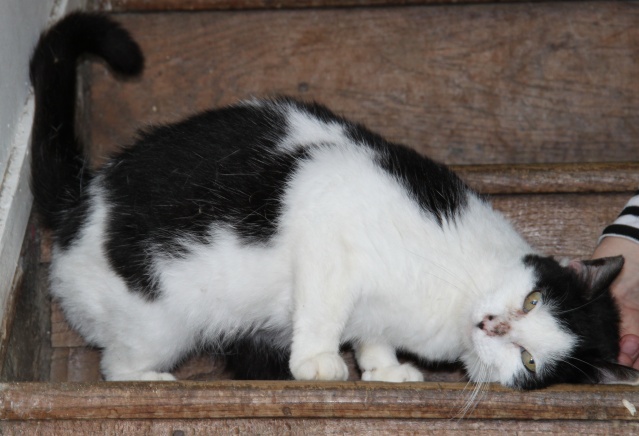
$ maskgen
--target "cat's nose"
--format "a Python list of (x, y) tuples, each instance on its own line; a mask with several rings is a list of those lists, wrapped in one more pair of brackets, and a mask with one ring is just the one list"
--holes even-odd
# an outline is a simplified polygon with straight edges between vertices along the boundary
[(485, 329), (486, 323), (488, 323), (494, 319), (495, 317), (492, 315), (488, 315), (484, 316), (483, 320), (479, 322), (476, 326), (480, 329)]
[(510, 324), (508, 320), (501, 317), (496, 316), (492, 315), (486, 315), (481, 322), (476, 325), (480, 328), (489, 336), (503, 336), (509, 332), (511, 328)]

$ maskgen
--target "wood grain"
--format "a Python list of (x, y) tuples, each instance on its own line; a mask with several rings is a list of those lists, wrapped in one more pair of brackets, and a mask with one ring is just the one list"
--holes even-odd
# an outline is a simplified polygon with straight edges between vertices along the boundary
[(622, 208), (630, 197), (630, 193), (625, 194), (576, 194), (554, 195), (539, 194), (531, 195), (502, 195), (492, 197), (493, 206), (500, 211), (512, 222), (514, 226), (531, 245), (542, 253), (561, 257), (580, 258), (589, 258), (604, 227), (615, 219)]
[(70, 327), (67, 322), (63, 312), (58, 302), (54, 300), (51, 307), (51, 343), (53, 347), (72, 347), (85, 346), (86, 344), (83, 338)]
[(542, 193), (599, 193), (632, 192), (639, 188), (639, 162), (626, 163), (595, 163), (561, 164), (478, 165), (456, 166), (451, 167), (469, 186), (483, 194), (519, 194)]
[(94, 434), (125, 435), (245, 435), (396, 435), (400, 436), (417, 435), (458, 435), (491, 436), (503, 434), (508, 435), (525, 435), (529, 436), (566, 434), (581, 435), (630, 435), (639, 433), (639, 423), (630, 421), (534, 421), (484, 420), (464, 419), (460, 420), (386, 419), (298, 419), (294, 418), (280, 419), (256, 419), (237, 418), (233, 419), (157, 419), (129, 420), (119, 419), (6, 421), (2, 423), (3, 435), (41, 434), (46, 435)]
[[(272, 418), (340, 418), (445, 419), (460, 418), (459, 413), (472, 393), (465, 384), (449, 383), (445, 385), (434, 383), (312, 382), (220, 382), (89, 383), (10, 383), (0, 384), (0, 420), (64, 419), (151, 419)], [(562, 385), (538, 391), (526, 392), (515, 391), (495, 385), (486, 385), (482, 391), (482, 398), (466, 418), (512, 420), (636, 420), (622, 403), (624, 399), (633, 404), (639, 404), (639, 389), (625, 386), (584, 386)]]
[[(93, 7), (98, 10), (115, 11), (182, 11), (215, 10), (268, 9), (300, 8), (338, 7), (393, 6), (430, 4), (459, 4), (460, 0), (95, 0)], [(464, 3), (487, 3), (527, 1), (532, 0), (464, 0)]]
[(172, 121), (204, 109), (226, 105), (246, 97), (283, 94), (322, 102), (351, 119), (365, 124), (394, 141), (408, 144), (423, 153), (448, 164), (596, 162), (636, 161), (639, 154), (639, 31), (639, 8), (632, 2), (571, 2), (559, 3), (463, 5), (458, 7), (432, 6), (377, 8), (199, 12), (172, 14), (119, 14), (116, 18), (135, 35), (147, 56), (147, 69), (141, 80), (117, 83), (101, 65), (92, 67), (91, 107), (92, 138), (98, 156), (130, 143), (137, 126)]
[(48, 284), (47, 270), (39, 263), (41, 242), (38, 221), (32, 216), (27, 226), (21, 250), (21, 254), (14, 278), (14, 284), (9, 294), (7, 308), (11, 309), (5, 316), (0, 335), (2, 339), (0, 355), (0, 380), (27, 381), (40, 381), (48, 379), (51, 348), (49, 340), (50, 330), (50, 301), (47, 290)]
[(50, 373), (48, 382), (93, 382), (102, 381), (99, 364), (100, 356), (99, 350), (86, 347), (75, 347), (69, 348), (57, 347), (53, 349), (51, 361)]

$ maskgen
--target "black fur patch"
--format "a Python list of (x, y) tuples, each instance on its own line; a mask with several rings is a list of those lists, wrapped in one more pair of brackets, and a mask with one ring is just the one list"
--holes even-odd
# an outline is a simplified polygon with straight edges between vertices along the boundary
[(534, 268), (537, 275), (536, 289), (542, 292), (544, 300), (554, 306), (553, 313), (563, 326), (578, 337), (578, 343), (570, 355), (548, 367), (541, 374), (524, 373), (515, 382), (516, 386), (523, 389), (535, 389), (558, 383), (596, 383), (600, 381), (600, 372), (598, 368), (601, 362), (616, 362), (619, 351), (619, 314), (618, 309), (608, 289), (589, 299), (586, 297), (588, 291), (575, 272), (568, 268), (562, 267), (553, 258), (530, 255), (524, 259), (524, 263)]
[(225, 347), (226, 367), (233, 372), (233, 379), (238, 380), (288, 380), (293, 378), (289, 368), (290, 347), (280, 350), (273, 346), (273, 336), (279, 336), (281, 335), (260, 331), (234, 341)]
[(284, 187), (300, 160), (307, 156), (303, 150), (293, 154), (271, 153), (276, 141), (284, 134), (285, 122), (277, 111), (249, 106), (238, 106), (203, 113), (176, 124), (159, 127), (144, 133), (135, 145), (113, 160), (105, 172), (104, 184), (112, 210), (108, 230), (107, 254), (112, 265), (134, 290), (138, 290), (151, 299), (157, 296), (158, 290), (152, 279), (150, 267), (154, 252), (166, 256), (182, 256), (188, 250), (182, 242), (186, 240), (209, 243), (211, 225), (229, 226), (247, 243), (265, 243), (276, 233)]
[(337, 115), (322, 105), (301, 103), (293, 100), (286, 101), (326, 122), (336, 122), (346, 127), (346, 133), (358, 146), (369, 147), (378, 152), (380, 166), (400, 182), (407, 190), (423, 210), (433, 215), (441, 225), (444, 219), (448, 220), (453, 219), (464, 207), (467, 203), (468, 195), (471, 191), (457, 175), (444, 165), (436, 162), (403, 145), (391, 143), (362, 125), (351, 122)]
[[(286, 121), (283, 115), (269, 105), (259, 106), (246, 105), (204, 112), (179, 123), (159, 127), (142, 133), (136, 144), (114, 159), (104, 173), (104, 182), (111, 211), (106, 248), (111, 264), (132, 289), (140, 292), (150, 299), (156, 298), (159, 292), (151, 271), (153, 255), (180, 256), (187, 252), (184, 241), (210, 242), (210, 225), (229, 226), (247, 243), (266, 243), (276, 233), (282, 198), (287, 183), (300, 161), (308, 157), (308, 147), (302, 147), (295, 153), (271, 153), (278, 140), (286, 135)], [(448, 169), (404, 147), (391, 144), (362, 127), (344, 120), (319, 104), (306, 104), (283, 98), (278, 102), (292, 105), (327, 122), (338, 122), (348, 127), (349, 134), (360, 146), (371, 147), (380, 155), (380, 166), (402, 182), (417, 202), (441, 222), (454, 216), (465, 203), (468, 188)]]

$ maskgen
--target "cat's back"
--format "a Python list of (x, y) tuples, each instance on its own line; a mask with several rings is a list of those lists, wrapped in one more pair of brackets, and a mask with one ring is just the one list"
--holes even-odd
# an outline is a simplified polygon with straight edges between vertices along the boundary
[[(404, 233), (440, 233), (444, 222), (462, 213), (472, 193), (451, 171), (405, 147), (392, 144), (361, 126), (347, 121), (320, 105), (281, 98), (272, 100), (252, 100), (232, 107), (204, 112), (177, 123), (158, 127), (142, 132), (136, 144), (111, 160), (95, 178), (86, 203), (87, 215), (84, 225), (78, 225), (77, 235), (95, 235), (85, 245), (101, 240), (99, 253), (130, 290), (152, 299), (162, 295), (164, 286), (157, 273), (197, 252), (210, 263), (216, 263), (224, 241), (231, 241), (229, 252), (241, 257), (248, 253), (252, 256), (265, 246), (271, 250), (270, 254), (261, 253), (265, 258), (286, 260), (288, 256), (308, 256), (303, 252), (293, 252), (292, 247), (319, 246), (321, 252), (344, 249), (344, 243), (361, 254), (376, 247), (370, 247), (371, 240), (384, 241), (390, 237), (389, 229), (399, 228)], [(319, 241), (309, 241), (309, 235), (319, 236)], [(338, 241), (341, 245), (330, 246), (330, 241)]]

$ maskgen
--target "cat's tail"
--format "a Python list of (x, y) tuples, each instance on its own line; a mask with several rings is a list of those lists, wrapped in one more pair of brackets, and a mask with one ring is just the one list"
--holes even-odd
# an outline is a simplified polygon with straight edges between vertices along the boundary
[(83, 190), (91, 176), (85, 154), (85, 148), (76, 134), (75, 125), (76, 79), (76, 65), (80, 57), (87, 54), (102, 58), (115, 73), (124, 76), (137, 75), (143, 70), (144, 59), (139, 46), (121, 26), (103, 15), (77, 12), (67, 16), (41, 35), (30, 62), (30, 78), (35, 94), (35, 112), (32, 132), (31, 185), (36, 207), (46, 227), (57, 230), (66, 218), (66, 212), (78, 204)]

